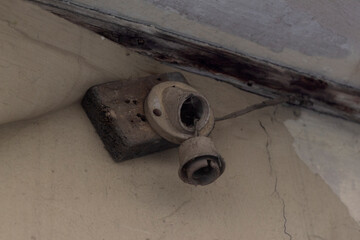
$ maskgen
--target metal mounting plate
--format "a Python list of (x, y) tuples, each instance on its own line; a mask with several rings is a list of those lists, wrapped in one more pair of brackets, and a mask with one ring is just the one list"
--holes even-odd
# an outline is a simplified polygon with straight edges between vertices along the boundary
[(91, 87), (85, 95), (82, 101), (82, 105), (84, 109), (111, 156), (117, 162), (139, 157), (176, 146), (159, 136), (150, 126), (146, 119), (144, 112), (144, 102), (152, 87), (161, 82), (170, 81), (187, 82), (182, 74), (178, 73), (167, 73), (133, 80), (119, 81), (111, 82)]

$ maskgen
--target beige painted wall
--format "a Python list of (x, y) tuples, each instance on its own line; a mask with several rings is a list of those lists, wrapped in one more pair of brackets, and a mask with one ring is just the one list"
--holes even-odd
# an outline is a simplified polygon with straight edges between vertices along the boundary
[[(337, 150), (338, 154), (330, 152), (338, 170), (355, 169), (359, 167), (354, 160), (359, 158), (358, 145), (351, 140), (359, 138), (360, 126), (354, 124), (289, 107), (282, 106), (261, 110), (236, 119), (217, 124), (212, 136), (219, 150), (227, 161), (227, 169), (223, 176), (215, 183), (206, 187), (192, 187), (181, 182), (177, 176), (177, 150), (173, 149), (119, 164), (114, 163), (104, 149), (100, 140), (80, 106), (79, 101), (88, 87), (97, 83), (121, 79), (130, 80), (137, 77), (174, 70), (137, 54), (35, 7), (17, 0), (4, 0), (0, 4), (0, 161), (0, 239), (243, 239), (360, 239), (360, 230), (357, 209), (359, 180), (355, 178), (346, 179), (341, 183), (347, 187), (352, 180), (353, 184), (344, 194), (343, 187), (335, 187), (326, 171), (315, 168), (317, 162), (323, 161), (329, 144), (348, 142), (355, 144)], [(221, 115), (262, 100), (262, 98), (243, 92), (230, 86), (188, 73), (184, 73), (192, 85), (207, 96), (216, 114)], [(337, 129), (336, 134), (340, 139), (325, 134), (333, 127)], [(312, 132), (321, 125), (325, 131)], [(305, 151), (311, 152), (306, 156), (300, 155)], [(312, 145), (306, 145), (310, 139)]]

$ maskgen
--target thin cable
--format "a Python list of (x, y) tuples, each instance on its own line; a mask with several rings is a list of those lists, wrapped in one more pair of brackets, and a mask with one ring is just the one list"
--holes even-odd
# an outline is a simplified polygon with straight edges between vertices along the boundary
[(195, 132), (194, 136), (197, 137), (199, 136), (199, 132), (198, 125), (199, 119), (195, 119), (194, 122), (195, 128)]
[(238, 117), (250, 112), (266, 107), (271, 106), (277, 105), (285, 102), (288, 101), (288, 98), (280, 97), (278, 98), (273, 99), (265, 101), (264, 101), (260, 103), (249, 106), (244, 109), (231, 113), (221, 117), (215, 118), (215, 120), (216, 122), (230, 119)]

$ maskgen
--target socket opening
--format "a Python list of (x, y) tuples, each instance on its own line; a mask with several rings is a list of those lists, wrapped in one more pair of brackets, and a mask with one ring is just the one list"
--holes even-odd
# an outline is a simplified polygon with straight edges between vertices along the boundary
[(192, 174), (192, 178), (197, 181), (203, 182), (203, 179), (206, 178), (214, 178), (216, 173), (215, 169), (210, 165), (210, 161), (212, 160), (207, 160), (207, 166), (201, 168), (197, 170)]
[(211, 183), (217, 179), (221, 174), (221, 166), (219, 166), (219, 162), (220, 162), (218, 158), (214, 156), (201, 156), (191, 160), (184, 166), (183, 170), (187, 179), (186, 182), (187, 182), (194, 185), (206, 185)]
[(208, 111), (209, 107), (205, 101), (201, 98), (197, 96), (193, 95), (189, 95), (181, 105), (180, 110), (180, 120), (182, 125), (189, 129), (194, 129), (195, 127), (195, 121), (199, 121), (200, 129), (204, 124), (205, 126), (206, 118), (206, 112), (208, 116), (209, 109)]

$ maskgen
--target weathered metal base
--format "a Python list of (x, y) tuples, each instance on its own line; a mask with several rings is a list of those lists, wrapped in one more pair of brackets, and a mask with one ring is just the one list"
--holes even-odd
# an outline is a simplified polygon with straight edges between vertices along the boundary
[(84, 109), (111, 156), (117, 162), (139, 157), (176, 146), (176, 145), (167, 141), (159, 136), (150, 126), (146, 119), (144, 112), (144, 102), (152, 87), (161, 82), (168, 81), (172, 81), (187, 82), (182, 74), (178, 73), (168, 73), (163, 75), (154, 76), (128, 81), (121, 81), (111, 82), (95, 86), (89, 89), (83, 99), (82, 104)]

